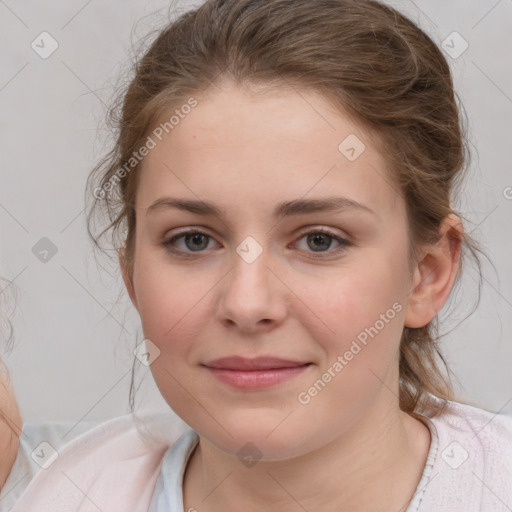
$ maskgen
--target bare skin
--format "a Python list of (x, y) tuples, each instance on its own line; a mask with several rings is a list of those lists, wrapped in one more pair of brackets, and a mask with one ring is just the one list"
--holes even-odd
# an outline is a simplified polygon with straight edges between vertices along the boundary
[[(190, 460), (184, 479), (184, 510), (213, 511), (307, 510), (311, 512), (406, 510), (420, 479), (431, 443), (427, 426), (398, 409), (399, 345), (404, 326), (420, 327), (432, 320), (448, 298), (458, 269), (460, 220), (452, 215), (443, 222), (439, 244), (424, 247), (419, 261), (410, 262), (405, 202), (392, 182), (386, 162), (365, 130), (314, 92), (285, 90), (261, 96), (227, 83), (207, 96), (198, 97), (198, 106), (145, 157), (136, 202), (137, 220), (133, 272), (120, 252), (120, 260), (128, 292), (141, 317), (145, 337), (159, 348), (160, 354), (150, 367), (165, 401), (200, 435), (200, 444)], [(301, 373), (279, 384), (256, 390), (238, 389), (218, 379), (207, 365), (211, 360), (235, 355), (250, 358), (268, 356), (297, 360), (307, 365)], [(295, 214), (276, 219), (271, 213), (279, 202), (301, 199), (324, 199), (328, 197), (348, 197), (341, 210)], [(223, 218), (175, 208), (164, 202), (150, 207), (164, 198), (210, 201), (225, 211)], [(371, 325), (380, 328), (338, 372), (332, 370), (334, 363), (350, 349), (354, 340)], [(367, 146), (357, 159), (350, 161), (337, 147), (352, 133)], [(235, 251), (250, 235), (263, 250), (250, 264)], [(250, 468), (236, 454), (248, 443), (257, 447), (262, 458)], [(330, 231), (330, 248), (320, 252), (307, 235), (322, 228)], [(208, 244), (198, 250), (182, 236), (184, 228), (203, 235)], [(316, 393), (307, 391), (328, 372), (331, 376), (325, 388)]]
[[(242, 509), (247, 511), (272, 510), (297, 511), (302, 507), (309, 511), (382, 511), (405, 512), (423, 472), (431, 441), (428, 427), (402, 412), (397, 421), (397, 432), (387, 432), (385, 437), (386, 449), (373, 454), (372, 462), (369, 466), (360, 455), (363, 450), (369, 454), (367, 445), (354, 445), (352, 452), (347, 450), (342, 466), (337, 458), (340, 451), (336, 445), (327, 445), (316, 453), (309, 453), (306, 461), (301, 458), (280, 462), (257, 463), (253, 468), (246, 468), (236, 457), (225, 456), (220, 462), (218, 456), (212, 461), (206, 447), (204, 454), (200, 445), (192, 454), (184, 476), (184, 510), (211, 511), (226, 510), (233, 511)], [(395, 437), (398, 445), (386, 444)]]
[(10, 473), (18, 452), (19, 444), (19, 437), (21, 434), (22, 421), (16, 400), (6, 371), (0, 362), (0, 489), (3, 487)]

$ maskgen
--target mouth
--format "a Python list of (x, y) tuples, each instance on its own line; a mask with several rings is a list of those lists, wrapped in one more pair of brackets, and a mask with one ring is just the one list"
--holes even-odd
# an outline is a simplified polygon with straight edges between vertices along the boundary
[(298, 361), (269, 357), (247, 358), (236, 356), (232, 356), (230, 357), (222, 358), (205, 363), (204, 366), (211, 368), (239, 371), (253, 371), (274, 369), (291, 368), (302, 366), (309, 363), (308, 362)]
[(273, 386), (293, 378), (306, 371), (313, 364), (308, 362), (269, 357), (260, 357), (251, 359), (235, 356), (210, 361), (202, 365), (214, 376), (224, 383), (234, 388), (253, 390), (265, 388)]

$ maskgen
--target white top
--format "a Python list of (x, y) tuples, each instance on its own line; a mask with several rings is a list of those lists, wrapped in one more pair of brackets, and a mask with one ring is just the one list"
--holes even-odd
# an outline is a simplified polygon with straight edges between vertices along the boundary
[(37, 472), (12, 508), (12, 512), (147, 512), (165, 453), (188, 428), (172, 414), (154, 415), (143, 417), (129, 414), (109, 420), (80, 435), (56, 452), (46, 445), (31, 451), (30, 457), (44, 462), (45, 467)]
[[(446, 411), (436, 418), (423, 417), (431, 433), (431, 444), (423, 473), (407, 512), (512, 512), (512, 416), (499, 415), (468, 405), (449, 401)], [(184, 512), (182, 488), (183, 477), (188, 460), (199, 440), (198, 435), (192, 430), (187, 430), (165, 454), (148, 512)]]
[[(182, 489), (183, 476), (189, 457), (199, 440), (197, 434), (185, 425), (185, 429), (177, 425), (175, 417), (155, 417), (137, 421), (130, 415), (111, 420), (80, 436), (59, 451), (58, 456), (46, 470), (37, 473), (10, 512), (132, 512), (184, 512)], [(447, 409), (439, 417), (424, 420), (430, 431), (432, 440), (423, 473), (407, 512), (512, 512), (512, 416), (497, 415), (475, 407), (447, 401)], [(52, 453), (45, 448), (34, 452), (44, 458)]]
[(82, 422), (78, 424), (63, 422), (62, 423), (36, 424), (25, 424), (22, 430), (18, 452), (10, 473), (0, 493), (0, 512), (5, 512), (11, 509), (34, 476), (46, 466), (53, 454), (52, 448), (57, 451), (75, 437), (90, 429), (98, 423)]

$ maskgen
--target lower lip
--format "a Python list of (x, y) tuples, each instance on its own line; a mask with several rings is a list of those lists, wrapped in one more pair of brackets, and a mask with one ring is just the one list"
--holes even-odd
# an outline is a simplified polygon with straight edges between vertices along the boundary
[(231, 370), (208, 367), (207, 368), (216, 377), (223, 382), (233, 387), (241, 389), (261, 389), (273, 386), (291, 379), (296, 376), (304, 372), (311, 365), (307, 364), (302, 366), (260, 370), (247, 371), (237, 370)]

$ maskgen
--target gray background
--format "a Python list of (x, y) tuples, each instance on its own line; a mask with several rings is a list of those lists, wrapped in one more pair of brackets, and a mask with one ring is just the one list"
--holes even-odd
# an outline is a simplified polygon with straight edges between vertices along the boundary
[[(24, 421), (96, 421), (126, 413), (134, 346), (143, 339), (138, 319), (124, 291), (118, 269), (101, 255), (95, 257), (85, 229), (84, 190), (87, 174), (108, 148), (109, 137), (102, 120), (121, 73), (126, 71), (140, 38), (166, 22), (168, 1), (75, 0), (66, 2), (0, 0), (1, 65), (0, 70), (0, 144), (0, 275), (13, 283), (3, 282), (0, 307), (12, 317), (15, 339), (12, 351), (4, 350), (3, 358), (11, 372)], [(434, 0), (418, 1), (402, 0), (389, 3), (409, 15), (440, 44), (455, 30), (470, 44), (459, 58), (447, 57), (452, 66), (456, 87), (469, 116), (473, 155), (469, 179), (459, 205), (468, 222), (467, 229), (482, 242), (495, 267), (485, 262), (481, 304), (475, 313), (467, 318), (477, 298), (477, 273), (469, 267), (461, 287), (451, 301), (455, 314), (442, 330), (449, 331), (442, 344), (446, 358), (458, 379), (457, 389), (464, 400), (493, 411), (512, 414), (512, 266), (511, 262), (512, 174), (510, 168), (512, 160), (512, 0)], [(167, 410), (148, 374), (137, 398), (138, 407), (147, 410)], [(48, 59), (42, 59), (30, 46), (43, 30), (49, 32), (60, 46)], [(44, 236), (57, 247), (57, 253), (43, 263), (32, 252)], [(182, 1), (181, 9), (193, 3)]]

